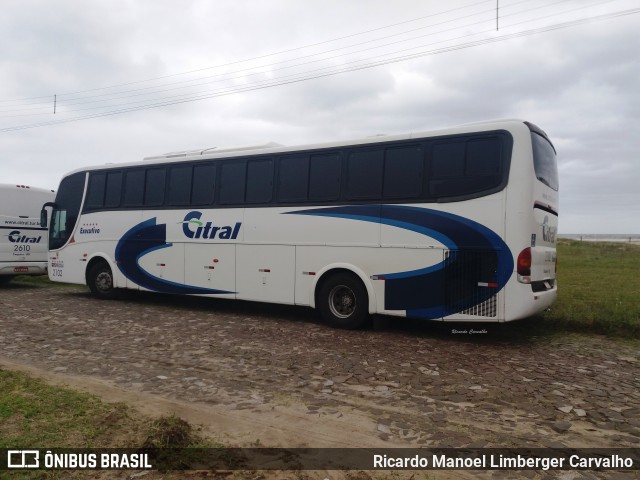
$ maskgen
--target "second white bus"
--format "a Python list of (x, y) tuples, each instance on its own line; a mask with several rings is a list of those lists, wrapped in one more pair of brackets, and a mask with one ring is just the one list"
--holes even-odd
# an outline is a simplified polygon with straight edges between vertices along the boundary
[(24, 185), (6, 184), (0, 184), (0, 284), (7, 282), (18, 275), (45, 275), (47, 268), (47, 247), (48, 241), (46, 229), (40, 226), (40, 214), (43, 204), (54, 200), (55, 195), (53, 191)]
[(438, 320), (508, 321), (530, 316), (548, 307), (556, 297), (556, 236), (558, 216), (558, 182), (555, 150), (546, 134), (534, 125), (517, 119), (462, 126), (438, 131), (305, 146), (196, 151), (155, 157), (136, 163), (97, 166), (72, 172), (63, 178), (53, 208), (49, 240), (49, 274), (52, 281), (86, 284), (96, 296), (111, 297), (117, 288), (125, 288), (317, 307), (329, 323), (344, 328), (361, 327), (373, 313)]

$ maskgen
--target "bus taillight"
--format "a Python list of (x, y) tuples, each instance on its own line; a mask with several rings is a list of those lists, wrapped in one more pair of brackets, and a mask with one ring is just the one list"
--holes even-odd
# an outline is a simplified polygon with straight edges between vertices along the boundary
[(517, 259), (517, 267), (518, 281), (522, 283), (531, 283), (531, 267), (532, 263), (531, 252), (531, 248), (527, 247), (520, 252)]

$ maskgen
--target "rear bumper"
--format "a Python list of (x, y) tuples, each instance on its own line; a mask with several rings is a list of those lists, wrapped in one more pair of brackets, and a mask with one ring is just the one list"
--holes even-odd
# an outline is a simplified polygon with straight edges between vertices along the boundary
[(522, 319), (530, 317), (539, 313), (550, 307), (556, 301), (558, 289), (556, 282), (552, 288), (541, 291), (535, 291), (531, 284), (525, 284), (517, 282), (511, 282), (508, 286), (505, 293), (507, 297), (505, 316), (505, 321), (510, 321)]
[(47, 273), (47, 262), (22, 262), (20, 263), (10, 263), (4, 264), (0, 263), (0, 276), (29, 275), (43, 275)]

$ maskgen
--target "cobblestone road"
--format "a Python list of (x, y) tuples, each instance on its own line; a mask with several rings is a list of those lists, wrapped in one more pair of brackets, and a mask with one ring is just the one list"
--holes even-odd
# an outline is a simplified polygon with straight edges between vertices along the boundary
[(588, 335), (520, 335), (516, 324), (473, 327), (483, 333), (460, 333), (469, 327), (384, 319), (375, 330), (341, 331), (324, 326), (311, 310), (270, 305), (134, 293), (116, 301), (96, 301), (81, 288), (34, 287), (11, 284), (0, 289), (0, 356), (10, 361), (62, 374), (103, 379), (129, 391), (143, 392), (233, 412), (246, 412), (248, 417), (290, 422), (287, 447), (313, 445), (316, 432), (325, 436), (327, 426), (342, 425), (336, 437), (345, 446), (503, 447), (640, 447), (640, 344)]

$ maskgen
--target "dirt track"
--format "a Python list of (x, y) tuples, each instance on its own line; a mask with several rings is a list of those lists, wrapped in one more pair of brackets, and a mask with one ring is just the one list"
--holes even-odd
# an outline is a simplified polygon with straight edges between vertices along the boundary
[(584, 335), (548, 336), (518, 334), (517, 324), (475, 326), (481, 333), (458, 333), (468, 326), (382, 319), (372, 331), (340, 331), (324, 326), (313, 311), (291, 307), (133, 293), (116, 302), (91, 299), (84, 288), (43, 288), (9, 284), (0, 290), (0, 365), (50, 372), (60, 380), (100, 393), (108, 399), (128, 400), (151, 413), (170, 410), (204, 425), (220, 439), (237, 445), (304, 446), (557, 447), (640, 447), (640, 345)]

